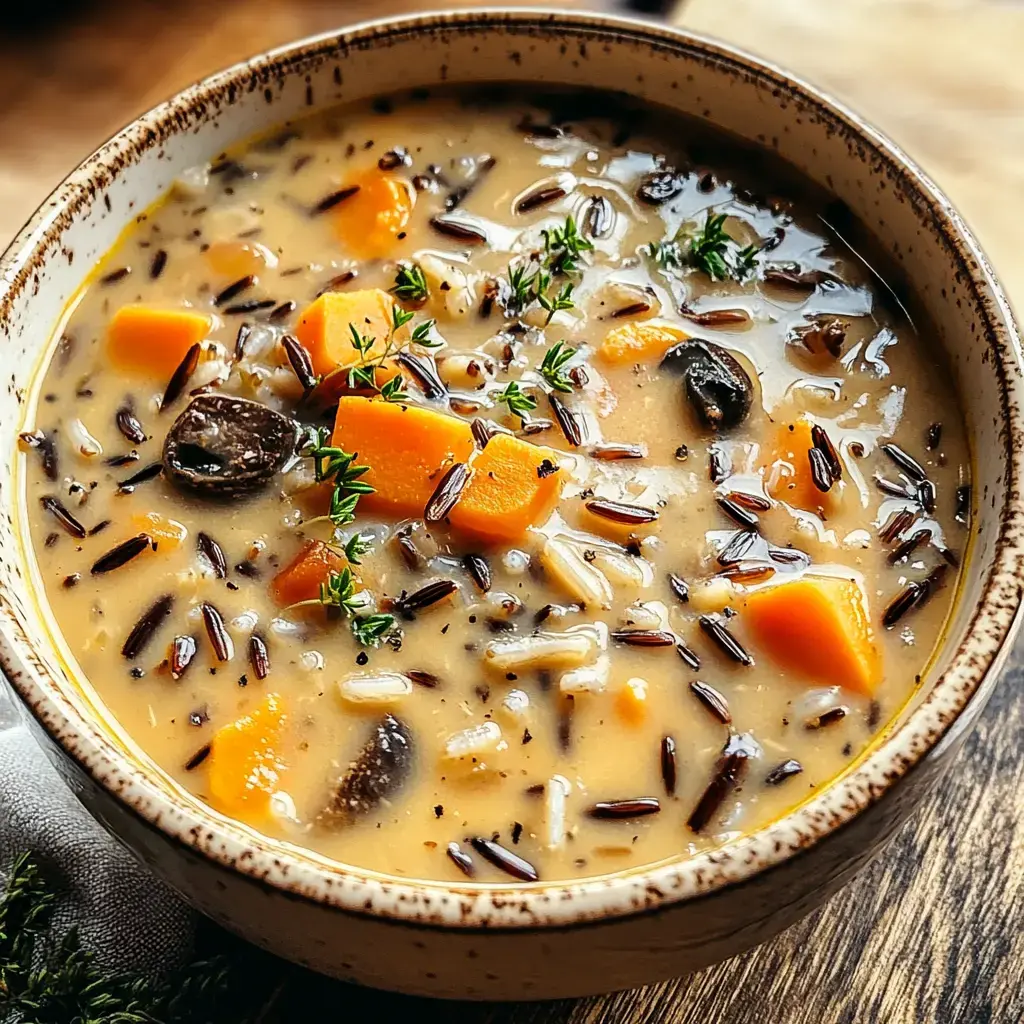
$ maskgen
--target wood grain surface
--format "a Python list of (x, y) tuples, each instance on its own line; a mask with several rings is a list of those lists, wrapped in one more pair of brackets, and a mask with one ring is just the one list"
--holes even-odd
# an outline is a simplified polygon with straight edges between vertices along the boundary
[[(1024, 659), (1016, 656), (944, 785), (880, 860), (828, 905), (771, 943), (701, 974), (651, 988), (581, 1001), (492, 1005), (433, 1004), (344, 986), (288, 971), (264, 1021), (438, 1019), (457, 1024), (954, 1024), (1024, 1021), (1024, 711), (1021, 704)], [(1024, 250), (1019, 243), (1024, 200), (1024, 5), (1000, 0), (691, 0), (679, 17), (685, 25), (720, 36), (777, 61), (835, 92), (886, 130), (948, 191), (977, 231), (1013, 297), (1024, 296)], [(363, 18), (419, 7), (415, 0), (342, 3), (304, 0), (136, 0), (130, 3), (67, 3), (56, 21), (5, 27), (0, 49), (0, 238), (8, 239), (69, 168), (123, 123), (192, 80), (268, 46)]]

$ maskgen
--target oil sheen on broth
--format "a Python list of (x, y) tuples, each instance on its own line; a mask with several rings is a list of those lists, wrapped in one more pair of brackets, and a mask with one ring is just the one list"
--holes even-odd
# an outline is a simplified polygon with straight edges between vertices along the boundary
[(499, 882), (594, 875), (716, 847), (789, 811), (851, 764), (912, 694), (944, 627), (967, 539), (968, 461), (960, 417), (929, 347), (877, 276), (831, 229), (836, 206), (763, 156), (676, 119), (597, 94), (515, 95), (410, 94), (315, 116), (188, 171), (160, 205), (137, 219), (68, 312), (23, 436), (32, 549), (70, 659), (142, 750), (173, 778), (231, 818), (348, 863), (405, 876)]

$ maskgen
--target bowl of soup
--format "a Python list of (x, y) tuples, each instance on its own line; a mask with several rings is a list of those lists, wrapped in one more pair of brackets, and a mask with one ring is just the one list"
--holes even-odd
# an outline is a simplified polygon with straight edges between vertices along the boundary
[(994, 682), (1015, 630), (1019, 601), (1020, 346), (1008, 308), (976, 243), (937, 189), (887, 140), (808, 86), (752, 58), (681, 32), (604, 17), (526, 12), (432, 15), (371, 24), (276, 51), (208, 79), (132, 123), (70, 176), (3, 258), (8, 385), (1, 399), (8, 515), (0, 522), (2, 662), (55, 761), (102, 822), (205, 914), (279, 954), (342, 978), (417, 993), (473, 998), (550, 997), (626, 987), (695, 969), (759, 943), (813, 908), (877, 854), (951, 760)]

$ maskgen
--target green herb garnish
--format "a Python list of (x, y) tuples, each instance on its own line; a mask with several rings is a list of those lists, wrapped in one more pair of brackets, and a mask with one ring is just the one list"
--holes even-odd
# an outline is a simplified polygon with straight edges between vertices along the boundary
[(559, 311), (571, 309), (575, 305), (572, 299), (573, 283), (566, 283), (555, 296), (545, 295), (550, 279), (548, 274), (542, 272), (537, 274), (536, 298), (540, 305), (548, 313), (544, 326), (549, 325), (555, 314)]
[(569, 393), (574, 389), (571, 381), (564, 371), (564, 367), (573, 357), (578, 349), (567, 347), (564, 341), (558, 341), (546, 353), (540, 368), (540, 373), (554, 391)]
[(641, 247), (641, 251), (652, 259), (664, 270), (674, 269), (684, 266), (685, 258), (680, 245), (677, 241), (671, 240), (666, 242), (654, 242)]
[(578, 270), (577, 264), (583, 252), (593, 250), (593, 242), (579, 234), (575, 219), (570, 214), (566, 219), (564, 226), (560, 228), (542, 230), (545, 252), (545, 262), (552, 275), (575, 273)]
[(724, 231), (725, 214), (714, 215), (709, 211), (703, 228), (691, 238), (688, 254), (690, 262), (699, 269), (704, 271), (712, 280), (723, 280), (729, 276), (729, 267), (725, 259), (733, 239)]
[(688, 263), (697, 269), (702, 271), (715, 281), (730, 278), (742, 281), (754, 271), (757, 257), (761, 250), (761, 245), (754, 244), (739, 248), (736, 242), (724, 229), (727, 214), (714, 215), (709, 209), (703, 228), (689, 235), (689, 246), (684, 249), (685, 232), (682, 227), (670, 241), (653, 242), (641, 247), (641, 251), (652, 259), (665, 271), (677, 269)]
[(411, 342), (427, 348), (435, 348), (440, 347), (444, 342), (432, 339), (430, 335), (436, 324), (435, 319), (430, 319), (422, 322), (415, 327), (411, 335)]
[(397, 271), (394, 285), (391, 290), (397, 297), (410, 302), (424, 302), (428, 297), (428, 289), (424, 273), (418, 264), (401, 264)]
[(537, 407), (537, 403), (535, 399), (521, 390), (517, 381), (511, 381), (497, 397), (497, 402), (508, 405), (509, 412), (522, 418)]
[(344, 527), (355, 519), (355, 508), (360, 496), (374, 492), (374, 488), (358, 479), (368, 471), (368, 466), (354, 465), (355, 455), (346, 452), (341, 448), (330, 444), (330, 430), (325, 426), (315, 430), (311, 428), (300, 448), (300, 453), (313, 459), (315, 481), (320, 482), (333, 482), (334, 486), (327, 515), (306, 521), (305, 525), (328, 518), (336, 528)]
[[(376, 646), (384, 635), (393, 627), (395, 617), (384, 613), (363, 613), (373, 604), (367, 591), (355, 591), (355, 578), (347, 566), (340, 571), (331, 571), (326, 581), (320, 584), (319, 601), (313, 601), (327, 608), (336, 608), (350, 618), (353, 635), (363, 646)], [(299, 602), (304, 605), (312, 602)]]
[(346, 543), (343, 550), (346, 560), (353, 565), (361, 565), (361, 557), (372, 549), (372, 541), (365, 538), (356, 532)]
[(398, 402), (407, 401), (409, 397), (408, 393), (404, 389), (404, 380), (401, 374), (398, 373), (387, 381), (380, 389), (379, 393), (384, 400), (391, 402)]

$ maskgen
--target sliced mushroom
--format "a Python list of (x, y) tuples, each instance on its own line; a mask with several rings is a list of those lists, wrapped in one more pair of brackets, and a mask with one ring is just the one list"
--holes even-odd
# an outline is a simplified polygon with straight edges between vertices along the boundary
[(376, 725), (368, 740), (337, 785), (327, 806), (319, 817), (319, 823), (331, 826), (342, 826), (350, 824), (376, 808), (381, 802), (394, 796), (411, 775), (414, 761), (414, 745), (410, 728), (391, 714), (386, 714)]
[(229, 498), (254, 492), (266, 486), (294, 453), (298, 431), (293, 420), (257, 402), (223, 395), (201, 395), (193, 400), (172, 426), (164, 442), (163, 463), (166, 476), (179, 487), (211, 497)]
[(723, 348), (709, 341), (693, 339), (681, 343), (668, 351), (661, 364), (661, 368), (684, 378), (687, 399), (703, 423), (712, 429), (736, 427), (745, 419), (751, 407), (754, 388), (750, 377), (735, 357)]

